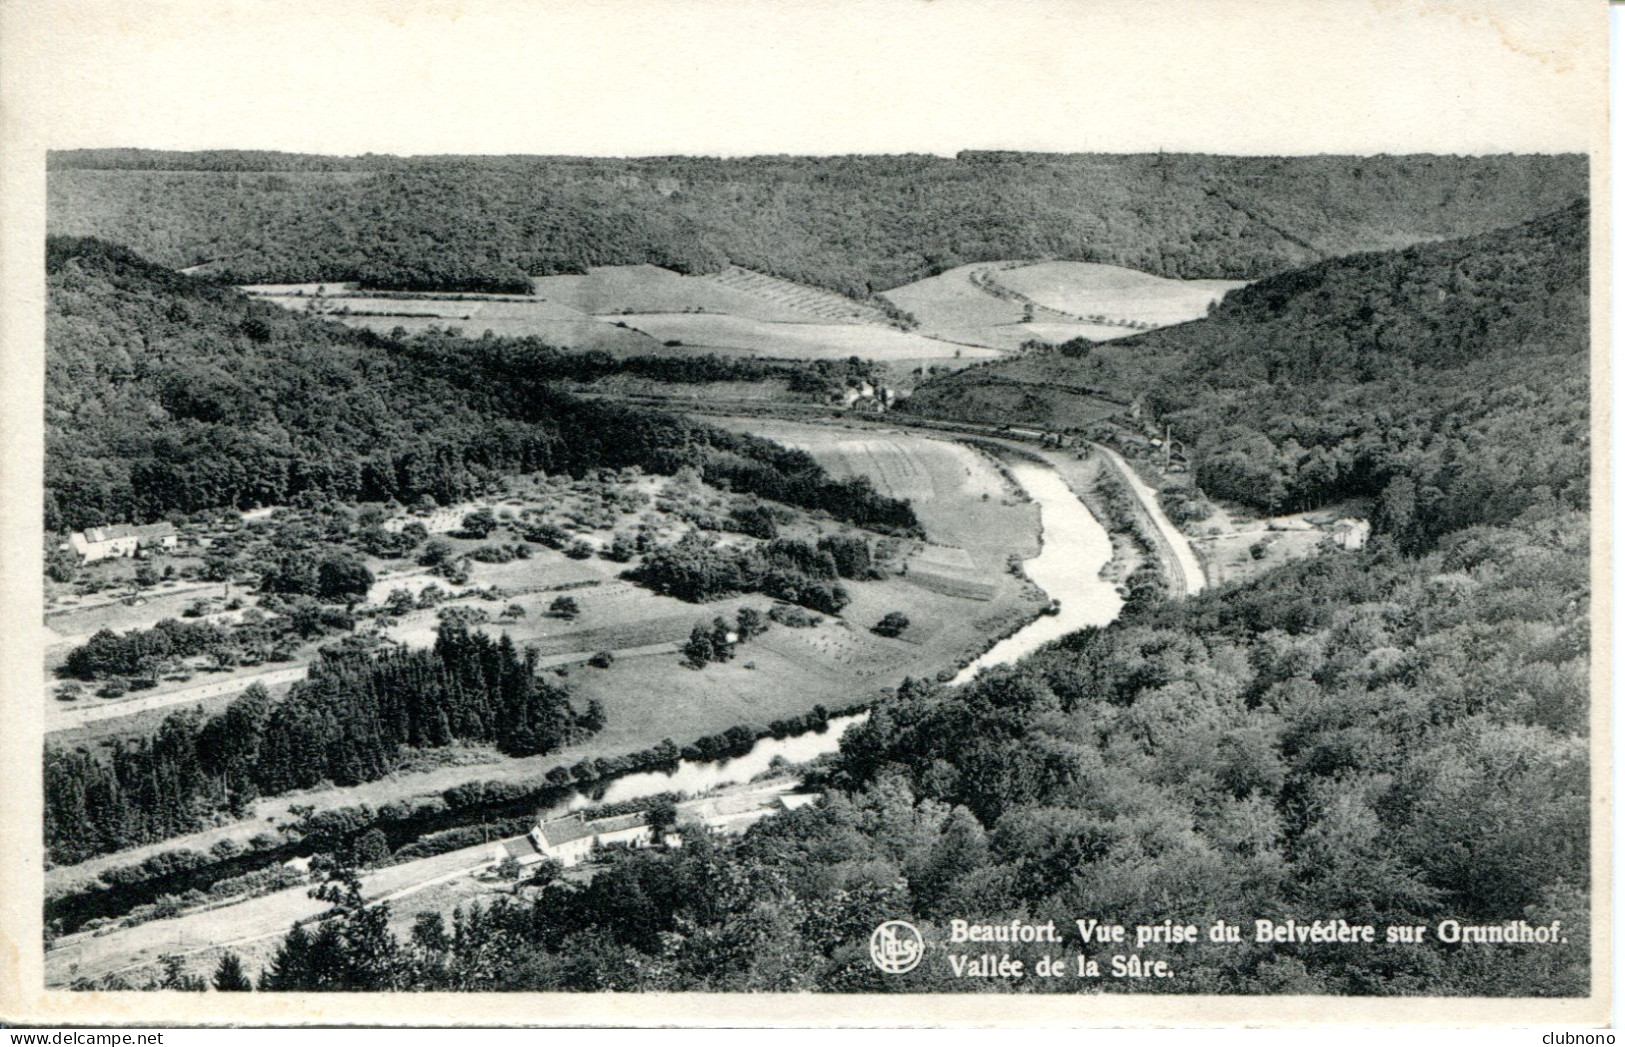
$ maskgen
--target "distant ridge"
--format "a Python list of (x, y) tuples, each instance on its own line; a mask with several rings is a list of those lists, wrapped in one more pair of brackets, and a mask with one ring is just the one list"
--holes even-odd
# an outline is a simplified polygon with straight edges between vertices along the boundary
[(555, 157), (338, 157), (244, 151), (188, 153), (113, 148), (50, 154), (48, 226), (52, 233), (101, 236), (178, 269), (221, 258), (212, 271), (238, 283), (466, 278), (579, 273), (592, 266), (654, 264), (686, 273), (718, 273), (733, 265), (860, 299), (968, 263), (1014, 258), (1109, 263), (1171, 278), (1252, 280), (1332, 256), (1470, 235), (1549, 213), (1587, 189), (1583, 156), (1407, 157), (1224, 157), (1168, 154), (1074, 155), (972, 152), (957, 157), (897, 156), (606, 159)]

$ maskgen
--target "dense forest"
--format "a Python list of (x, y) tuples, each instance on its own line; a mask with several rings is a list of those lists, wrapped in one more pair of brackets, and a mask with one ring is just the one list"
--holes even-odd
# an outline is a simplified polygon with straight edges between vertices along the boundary
[[(560, 990), (986, 991), (986, 981), (956, 978), (939, 952), (904, 976), (880, 974), (868, 959), (868, 935), (884, 919), (909, 918), (938, 946), (955, 918), (988, 921), (1094, 918), (1130, 924), (1332, 920), (1428, 930), (1419, 940), (1359, 945), (1200, 942), (1135, 950), (1173, 965), (1173, 979), (1093, 982), (1100, 991), (1386, 995), (1567, 996), (1589, 991), (1589, 552), (1583, 207), (1493, 237), (1329, 264), (1236, 297), (1216, 319), (1137, 340), (1123, 356), (1157, 345), (1170, 357), (1154, 386), (1169, 374), (1207, 377), (1191, 394), (1227, 426), (1292, 416), (1305, 437), (1326, 417), (1325, 448), (1372, 447), (1384, 529), (1365, 550), (1326, 553), (1184, 601), (1135, 600), (1111, 627), (1083, 630), (960, 688), (908, 682), (844, 739), (821, 804), (759, 823), (744, 838), (620, 856), (589, 882), (539, 882), (522, 896), (444, 918), (425, 914), (407, 938), (363, 931), (383, 918), (337, 904), (326, 926), (289, 935), (260, 987)], [(1442, 924), (1561, 926), (1552, 944), (1461, 945), (1438, 938)], [(1335, 336), (1357, 322), (1387, 332), (1377, 352)], [(1463, 302), (1437, 292), (1450, 274), (1483, 281)], [(1013, 990), (1079, 992), (1076, 980), (1024, 979)], [(1168, 411), (1196, 442), (1208, 437), (1198, 414)], [(1000, 944), (994, 949), (1031, 962), (1050, 947)]]
[(732, 264), (863, 298), (962, 263), (1019, 258), (1110, 262), (1170, 277), (1252, 279), (1328, 257), (1486, 231), (1554, 210), (1586, 189), (1582, 156), (1248, 157), (965, 153), (953, 158), (926, 156), (593, 159), (544, 157), (316, 157), (287, 154), (88, 150), (51, 154), (48, 230), (116, 241), (173, 268), (198, 266), (233, 282), (357, 281), (386, 288), (523, 290), (525, 277), (580, 272), (590, 266), (650, 263), (689, 273), (714, 272)]
[[(1354, 495), (1379, 499), (1375, 526), (1414, 550), (1473, 522), (1504, 523), (1548, 499), (1583, 511), (1589, 504), (1588, 208), (1578, 203), (1521, 226), (1477, 237), (1338, 259), (1276, 276), (1231, 293), (1203, 320), (1095, 347), (1067, 361), (1069, 381), (1126, 397), (1137, 394), (1193, 453), (1195, 482), (1207, 493), (1273, 512), (1302, 510)], [(983, 377), (967, 374), (935, 380), (910, 399), (910, 411), (968, 410), (960, 393)], [(1042, 407), (1025, 421), (1043, 423)]]
[(45, 756), (45, 841), (51, 860), (62, 864), (191, 832), (216, 823), (230, 811), (239, 817), (255, 798), (328, 782), (347, 786), (383, 777), (399, 764), (404, 749), (439, 747), (457, 740), (490, 743), (513, 756), (546, 753), (590, 734), (602, 725), (597, 711), (576, 712), (564, 691), (537, 679), (534, 653), (517, 651), (511, 640), (443, 625), (433, 649), (392, 649), (366, 654), (350, 651), (318, 661), (281, 702), (273, 702), (263, 687), (251, 688), (219, 713), (206, 719), (198, 709), (170, 715), (153, 735), (124, 740), (103, 752), (47, 746)]
[[(832, 481), (806, 453), (650, 410), (582, 401), (555, 390), (553, 380), (606, 372), (601, 354), (577, 360), (528, 340), (474, 342), (432, 334), (404, 342), (296, 314), (147, 262), (123, 248), (97, 241), (52, 238), (47, 245), (46, 529), (63, 530), (110, 522), (144, 522), (178, 511), (285, 503), (305, 493), (339, 500), (414, 501), (425, 494), (449, 504), (478, 493), (504, 472), (582, 473), (593, 468), (634, 466), (668, 474), (690, 465), (715, 484), (812, 509), (876, 529), (910, 532), (918, 526), (908, 505), (876, 494), (865, 480)], [(727, 365), (702, 361), (675, 366), (641, 363), (639, 373), (721, 373)], [(799, 372), (804, 386), (831, 381), (834, 367)]]

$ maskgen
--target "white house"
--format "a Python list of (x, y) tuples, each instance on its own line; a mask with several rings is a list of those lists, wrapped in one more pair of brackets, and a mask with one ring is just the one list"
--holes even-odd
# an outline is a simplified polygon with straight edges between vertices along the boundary
[(143, 526), (117, 525), (105, 527), (88, 528), (82, 532), (74, 532), (70, 538), (70, 546), (84, 564), (106, 559), (136, 556), (140, 552), (155, 548), (172, 549), (178, 545), (178, 534), (173, 524), (163, 522)]
[(546, 858), (557, 860), (567, 867), (576, 865), (591, 855), (595, 848), (618, 846), (637, 848), (650, 846), (655, 840), (647, 811), (613, 817), (587, 820), (578, 814), (542, 822), (533, 828), (527, 839), (536, 852), (536, 856), (528, 860), (524, 854), (514, 855), (523, 865)]

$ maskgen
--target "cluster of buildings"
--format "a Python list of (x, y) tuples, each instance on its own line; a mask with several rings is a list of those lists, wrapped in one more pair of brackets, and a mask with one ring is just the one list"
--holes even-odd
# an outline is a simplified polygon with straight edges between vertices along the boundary
[[(656, 830), (648, 810), (588, 820), (581, 812), (539, 821), (527, 835), (499, 842), (493, 847), (492, 860), (499, 861), (511, 858), (524, 867), (550, 858), (570, 868), (591, 857), (596, 851), (613, 848), (641, 849), (656, 844)], [(765, 799), (760, 793), (726, 795), (678, 804), (678, 827), (661, 831), (658, 842), (667, 847), (681, 847), (684, 832), (701, 831), (718, 834), (740, 834), (761, 818), (817, 802), (819, 793), (778, 792)]]
[(849, 409), (882, 413), (894, 405), (897, 399), (895, 391), (888, 387), (878, 386), (865, 381), (857, 385), (846, 385), (842, 391), (842, 406)]

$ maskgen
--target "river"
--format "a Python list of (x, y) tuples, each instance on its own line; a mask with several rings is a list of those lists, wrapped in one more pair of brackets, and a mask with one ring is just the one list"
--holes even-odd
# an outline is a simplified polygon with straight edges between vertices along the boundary
[[(1049, 642), (1084, 627), (1105, 625), (1117, 617), (1123, 603), (1114, 585), (1099, 576), (1112, 554), (1109, 535), (1052, 467), (1017, 460), (1009, 467), (1016, 481), (1039, 505), (1042, 542), (1040, 554), (1022, 564), (1026, 575), (1052, 599), (1059, 602), (1059, 614), (1041, 616), (972, 661), (951, 682), (962, 684), (987, 667), (1014, 662)], [(781, 739), (763, 738), (744, 756), (716, 762), (681, 761), (673, 772), (641, 772), (614, 779), (590, 797), (579, 793), (549, 814), (593, 805), (630, 800), (663, 792), (695, 794), (727, 784), (742, 783), (769, 769), (776, 757), (791, 763), (802, 763), (836, 750), (845, 731), (867, 719), (867, 712), (830, 719), (826, 731)]]
[(1002, 641), (965, 667), (951, 682), (958, 685), (973, 679), (983, 668), (1016, 662), (1045, 644), (1084, 627), (1105, 625), (1117, 618), (1123, 602), (1114, 585), (1099, 576), (1113, 554), (1109, 535), (1052, 467), (1019, 460), (1009, 467), (1015, 479), (1039, 505), (1043, 544), (1039, 555), (1022, 563), (1025, 574), (1053, 600), (1059, 601), (1059, 614), (1042, 616)]

